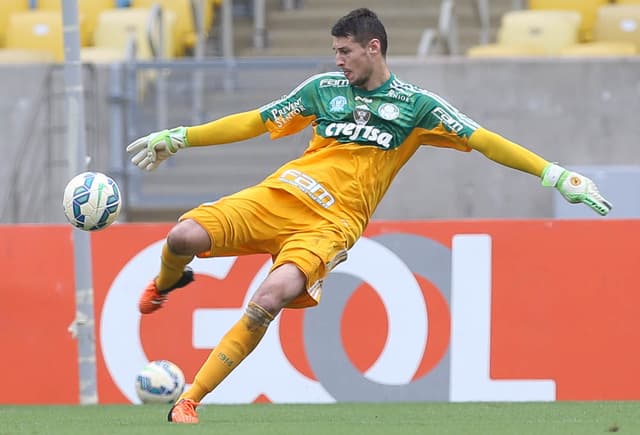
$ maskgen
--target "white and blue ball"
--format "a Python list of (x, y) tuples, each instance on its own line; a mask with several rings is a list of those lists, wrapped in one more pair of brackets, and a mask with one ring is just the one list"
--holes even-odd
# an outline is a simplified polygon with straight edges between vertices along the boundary
[(149, 363), (138, 373), (135, 383), (136, 392), (142, 403), (161, 403), (170, 404), (174, 403), (184, 390), (185, 384), (185, 379), (182, 370), (175, 364), (167, 360), (156, 360)]
[(116, 220), (121, 210), (122, 203), (120, 191), (115, 181), (105, 174), (98, 172), (84, 172), (73, 177), (68, 183), (64, 191), (63, 204), (64, 212), (67, 219), (72, 225), (86, 231), (92, 231), (104, 229)]

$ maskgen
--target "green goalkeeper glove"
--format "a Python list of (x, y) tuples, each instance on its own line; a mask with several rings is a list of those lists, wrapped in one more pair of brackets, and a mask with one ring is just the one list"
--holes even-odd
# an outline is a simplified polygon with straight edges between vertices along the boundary
[(551, 163), (544, 169), (541, 177), (543, 186), (551, 187), (555, 187), (566, 200), (571, 203), (583, 203), (587, 205), (602, 216), (607, 215), (612, 208), (612, 204), (603, 198), (594, 182), (590, 179), (575, 172), (570, 171), (558, 165)]
[(186, 127), (177, 127), (172, 129), (152, 133), (136, 140), (127, 146), (126, 151), (133, 156), (131, 158), (132, 163), (144, 170), (150, 171), (155, 169), (165, 160), (176, 153), (180, 149), (185, 148), (189, 146), (186, 136), (187, 131)]

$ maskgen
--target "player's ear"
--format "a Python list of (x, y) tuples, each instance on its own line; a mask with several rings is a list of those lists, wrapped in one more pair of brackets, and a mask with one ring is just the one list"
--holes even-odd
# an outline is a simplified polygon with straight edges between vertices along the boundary
[(380, 51), (380, 42), (378, 39), (374, 38), (375, 39), (370, 40), (368, 44), (367, 45), (367, 50), (368, 54), (372, 55)]

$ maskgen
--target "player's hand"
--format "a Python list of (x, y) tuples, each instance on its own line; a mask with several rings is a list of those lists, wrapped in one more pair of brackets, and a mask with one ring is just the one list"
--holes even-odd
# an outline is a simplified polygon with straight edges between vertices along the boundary
[(164, 130), (152, 133), (136, 140), (127, 146), (126, 150), (131, 156), (132, 163), (144, 170), (151, 171), (158, 167), (160, 163), (176, 153), (179, 149), (184, 148), (189, 146), (186, 136), (187, 131), (186, 127), (177, 127), (170, 130)]
[(600, 194), (596, 185), (592, 180), (575, 172), (567, 170), (558, 165), (552, 163), (545, 168), (542, 175), (542, 186), (555, 187), (566, 200), (571, 203), (583, 203), (587, 205), (596, 212), (602, 216), (607, 215), (612, 208), (612, 204), (608, 201)]

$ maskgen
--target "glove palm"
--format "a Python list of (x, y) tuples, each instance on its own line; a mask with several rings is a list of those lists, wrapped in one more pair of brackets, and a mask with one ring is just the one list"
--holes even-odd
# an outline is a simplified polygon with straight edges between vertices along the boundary
[(542, 176), (542, 186), (555, 187), (566, 200), (571, 203), (583, 203), (587, 205), (596, 212), (602, 216), (607, 215), (612, 208), (612, 204), (603, 197), (599, 192), (598, 188), (592, 180), (580, 174), (565, 169), (555, 164), (549, 164), (544, 170)]
[(136, 140), (127, 146), (126, 150), (131, 156), (132, 163), (144, 170), (151, 171), (158, 167), (164, 160), (175, 154), (178, 150), (189, 146), (186, 136), (186, 127), (178, 127), (171, 129), (152, 133)]

